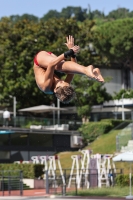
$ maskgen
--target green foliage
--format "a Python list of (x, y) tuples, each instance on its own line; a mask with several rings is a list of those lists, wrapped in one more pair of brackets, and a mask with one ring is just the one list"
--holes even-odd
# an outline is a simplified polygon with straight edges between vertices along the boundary
[(133, 89), (127, 89), (129, 90), (121, 89), (117, 94), (115, 91), (113, 98), (114, 99), (122, 99), (122, 97), (125, 98), (130, 98), (128, 99), (133, 98)]
[[(106, 187), (96, 188), (98, 187), (92, 188), (90, 186), (89, 190), (87, 189), (78, 190), (78, 196), (83, 196), (83, 198), (85, 198), (89, 196), (92, 199), (96, 197), (98, 197), (100, 199), (125, 199), (125, 195), (126, 197), (129, 193), (129, 187), (125, 187), (123, 188), (116, 186), (114, 187)], [(72, 196), (73, 194), (75, 197), (75, 191), (70, 191), (68, 194)]]
[(109, 13), (106, 17), (106, 18), (117, 19), (125, 18), (130, 17), (131, 13), (130, 15), (129, 9), (123, 8), (119, 8), (110, 12)]
[(79, 130), (82, 134), (85, 141), (88, 142), (93, 142), (97, 137), (101, 135), (106, 134), (112, 129), (116, 126), (121, 123), (121, 120), (115, 120), (110, 119), (106, 120), (102, 120), (98, 122), (91, 122), (83, 124), (82, 125), (79, 129)]
[(0, 77), (0, 89), (1, 93), (0, 98), (0, 103), (3, 104), (12, 105), (12, 99), (10, 99), (9, 95), (16, 96), (17, 102), (17, 108), (28, 107), (33, 105), (44, 104), (48, 104), (53, 100), (53, 95), (47, 95), (40, 91), (36, 84), (33, 71), (33, 58), (40, 50), (44, 50), (51, 51), (58, 55), (63, 52), (67, 48), (62, 44), (66, 41), (65, 37), (69, 34), (71, 29), (71, 34), (78, 32), (79, 28), (76, 21), (72, 20), (73, 19), (67, 20), (62, 20), (64, 19), (58, 20), (56, 19), (45, 22), (36, 23), (32, 21), (25, 20), (14, 23), (8, 18), (3, 18), (0, 22), (0, 29), (1, 33), (0, 40), (1, 45), (0, 52), (0, 66), (1, 64), (0, 72), (1, 76)]
[(86, 15), (87, 9), (83, 9), (80, 7), (75, 7), (69, 6), (67, 7), (62, 9), (61, 13), (61, 17), (65, 18), (66, 19), (73, 17), (78, 21), (84, 21), (86, 19)]
[[(0, 66), (1, 64), (0, 72), (1, 76), (0, 77), (0, 103), (8, 106), (12, 106), (12, 100), (8, 95), (16, 96), (17, 102), (17, 109), (41, 104), (48, 104), (52, 101), (55, 101), (53, 95), (47, 95), (40, 91), (35, 82), (33, 70), (33, 59), (37, 52), (41, 50), (51, 51), (57, 55), (58, 55), (65, 51), (66, 47), (64, 44), (66, 35), (72, 34), (75, 38), (75, 43), (81, 46), (81, 50), (77, 57), (79, 63), (85, 66), (87, 66), (92, 63), (100, 65), (105, 64), (110, 64), (112, 60), (120, 65), (126, 61), (122, 59), (126, 56), (128, 58), (132, 57), (133, 48), (132, 46), (133, 36), (132, 32), (133, 28), (133, 20), (131, 19), (118, 20), (111, 22), (107, 22), (101, 25), (96, 26), (95, 21), (84, 19), (82, 23), (78, 23), (74, 18), (51, 18), (48, 20), (41, 20), (37, 22), (33, 16), (27, 15), (25, 14), (19, 21), (19, 16), (13, 16), (10, 18), (2, 18), (0, 21), (0, 32), (1, 30), (0, 41), (1, 45), (0, 52)], [(106, 91), (103, 84), (101, 84), (95, 81), (88, 80), (88, 78), (77, 74), (74, 78), (73, 85), (75, 89), (77, 96), (76, 102), (74, 102), (78, 109), (78, 114), (82, 117), (90, 118), (89, 117), (92, 105), (97, 105), (102, 103), (111, 99), (111, 96)], [(78, 19), (78, 14), (81, 9), (80, 7), (73, 9), (69, 6), (68, 10), (63, 10), (65, 16), (65, 12), (74, 12)], [(96, 50), (98, 54), (93, 55), (93, 53), (90, 49), (90, 44), (94, 42), (94, 50)], [(96, 16), (100, 14), (99, 12), (95, 12)], [(85, 15), (86, 11), (82, 10)]]
[[(129, 186), (130, 182), (129, 181), (129, 175), (125, 175), (121, 174), (122, 175), (117, 175), (115, 179), (115, 181), (118, 187), (119, 186), (124, 187), (125, 186)], [(133, 175), (131, 179), (132, 181), (132, 185), (133, 183)]]
[(39, 22), (39, 18), (33, 15), (27, 14), (23, 14), (22, 16), (18, 15), (11, 15), (10, 18), (13, 23), (17, 23), (18, 21), (27, 20), (37, 22)]
[[(115, 127), (119, 125), (123, 122), (123, 120), (117, 119), (118, 120), (114, 119), (102, 119), (101, 122), (106, 122), (110, 123), (110, 120), (114, 128)], [(126, 122), (129, 124), (129, 121)]]
[(60, 13), (58, 11), (54, 10), (49, 10), (48, 13), (45, 14), (41, 19), (41, 21), (46, 21), (52, 18), (60, 18)]
[[(129, 18), (125, 19), (124, 19), (107, 22), (99, 26), (95, 27), (95, 28), (92, 33), (93, 35), (93, 43), (96, 49), (96, 51), (100, 57), (101, 61), (101, 64), (108, 65), (114, 64), (114, 63), (120, 66), (125, 66), (130, 62), (128, 61), (132, 61), (133, 53), (133, 47), (132, 43), (133, 39), (133, 19)], [(131, 68), (130, 64), (129, 65)]]
[(104, 12), (102, 12), (96, 9), (97, 10), (91, 11), (92, 13), (93, 19), (101, 19), (105, 18), (105, 16)]
[(105, 16), (104, 12), (97, 10), (92, 10), (90, 5), (89, 4), (86, 8), (82, 8), (81, 6), (76, 7), (72, 6), (68, 6), (64, 8), (62, 8), (61, 12), (59, 12), (56, 10), (50, 10), (41, 18), (40, 19), (36, 16), (30, 14), (16, 15), (11, 15), (10, 18), (11, 19), (13, 23), (15, 23), (24, 19), (36, 22), (39, 22), (39, 20), (45, 21), (56, 18), (61, 19), (61, 18), (68, 19), (72, 18), (76, 19), (76, 21), (82, 22), (87, 19), (91, 20), (95, 19), (103, 21), (120, 19), (129, 17), (133, 17), (133, 11), (129, 11), (129, 9), (123, 8), (119, 8), (115, 10), (113, 10), (106, 15)]
[(32, 179), (37, 178), (43, 174), (43, 171), (44, 165), (38, 164), (19, 164), (15, 163), (17, 164), (0, 164), (0, 172), (1, 170), (3, 171), (4, 169), (4, 175), (6, 175), (6, 172), (8, 176), (8, 170), (12, 170), (12, 174), (17, 172), (14, 170), (19, 170), (23, 172), (23, 178), (30, 178)]
[(86, 123), (81, 126), (81, 128), (79, 128), (79, 130), (82, 134), (85, 140), (85, 141), (90, 142), (94, 141), (97, 137), (101, 135), (106, 133), (113, 128), (113, 126), (111, 122), (110, 123), (108, 122), (88, 122), (90, 123)]
[(42, 17), (41, 20), (45, 21), (51, 19), (57, 18), (61, 18), (68, 19), (73, 18), (78, 21), (83, 21), (85, 20), (87, 15), (86, 13), (87, 9), (83, 9), (80, 7), (75, 7), (69, 6), (65, 8), (63, 8), (61, 12), (59, 12), (55, 10), (51, 10)]
[(30, 120), (26, 123), (27, 124), (22, 126), (26, 128), (30, 128), (30, 126), (34, 124), (35, 125), (40, 125), (41, 122), (41, 125), (46, 125), (45, 122), (35, 121), (37, 120), (30, 121)]
[[(65, 37), (70, 34), (70, 29), (72, 35), (76, 38), (75, 43), (80, 45), (83, 50), (81, 52), (78, 56), (78, 62), (84, 65), (91, 64), (95, 59), (92, 55), (88, 48), (88, 41), (91, 41), (91, 30), (96, 22), (87, 20), (82, 24), (78, 24), (76, 20), (72, 19), (50, 19), (46, 21), (41, 21), (37, 23), (32, 20), (19, 20), (18, 19), (16, 23), (12, 23), (13, 19), (3, 18), (0, 22), (0, 29), (1, 33), (0, 40), (1, 46), (0, 53), (0, 62), (1, 66), (0, 71), (1, 74), (0, 79), (0, 92), (1, 90), (0, 100), (1, 104), (4, 103), (8, 105), (12, 105), (12, 100), (8, 95), (16, 96), (17, 102), (17, 109), (24, 107), (28, 107), (33, 105), (42, 104), (49, 104), (49, 102), (54, 101), (53, 95), (47, 95), (41, 92), (38, 88), (35, 82), (33, 70), (33, 59), (35, 55), (38, 51), (43, 50), (51, 51), (57, 55), (60, 54), (66, 50), (64, 43), (66, 38)], [(88, 78), (80, 77), (80, 85), (75, 75), (75, 83), (73, 82), (77, 94), (78, 100), (78, 112), (80, 116), (89, 116), (90, 111), (93, 104), (97, 103), (101, 103), (105, 100), (109, 99), (104, 88), (103, 89), (102, 84), (92, 81), (88, 81)], [(83, 91), (87, 94), (83, 97)], [(81, 83), (82, 85), (80, 90)], [(89, 99), (89, 106), (88, 104)]]
[(105, 101), (107, 101), (111, 99), (111, 95), (109, 95), (106, 91), (106, 90), (103, 86), (105, 85), (98, 82), (94, 81), (88, 79), (88, 77), (79, 75), (75, 75), (75, 77), (73, 81), (73, 83), (74, 89), (75, 87), (77, 101), (75, 103), (77, 107), (78, 114), (79, 116), (89, 118), (91, 110), (91, 107), (94, 105), (102, 104)]
[(44, 165), (40, 164), (35, 164), (33, 165), (34, 171), (34, 177), (32, 178), (37, 178), (41, 176), (43, 173), (44, 175), (43, 168), (44, 170)]

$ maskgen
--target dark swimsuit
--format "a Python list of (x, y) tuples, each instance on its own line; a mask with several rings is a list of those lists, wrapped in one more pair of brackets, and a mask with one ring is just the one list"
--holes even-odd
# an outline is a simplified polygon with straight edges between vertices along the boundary
[[(34, 62), (39, 68), (40, 66), (37, 60), (37, 56), (39, 54), (36, 54), (36, 56), (34, 58)], [(38, 86), (40, 90), (46, 94), (53, 94), (53, 92), (52, 91), (46, 92), (44, 91)], [(52, 52), (47, 52), (48, 54), (52, 54)]]

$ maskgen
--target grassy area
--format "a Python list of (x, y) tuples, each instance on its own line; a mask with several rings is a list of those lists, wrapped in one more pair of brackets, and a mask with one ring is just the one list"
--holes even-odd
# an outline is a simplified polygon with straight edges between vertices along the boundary
[(107, 134), (105, 134), (96, 139), (92, 144), (90, 144), (89, 148), (93, 150), (93, 154), (99, 153), (102, 154), (114, 154), (116, 151), (116, 135), (121, 131), (119, 130), (114, 130)]
[[(78, 196), (97, 196), (112, 197), (124, 197), (129, 195), (129, 187), (119, 187), (115, 186), (117, 187), (103, 188), (105, 187), (99, 188), (95, 188), (91, 189), (91, 188), (83, 190), (78, 190), (77, 193)], [(75, 192), (71, 192), (71, 193), (68, 194), (70, 195), (75, 195)]]
[[(93, 154), (99, 153), (102, 154), (115, 154), (116, 150), (116, 135), (122, 130), (114, 130), (107, 134), (105, 134), (97, 138), (95, 141), (85, 148), (85, 149), (89, 149), (93, 150)], [(82, 155), (80, 151), (76, 151), (74, 152), (65, 152), (59, 153), (60, 160), (62, 168), (63, 169), (71, 169), (72, 163), (71, 155)], [(127, 174), (129, 173), (129, 164), (127, 163), (119, 162), (121, 163), (117, 162), (115, 164), (116, 168), (120, 168), (124, 169), (124, 173)]]
[[(108, 134), (103, 135), (98, 138), (94, 142), (89, 145), (90, 146), (85, 147), (85, 149), (89, 149), (93, 150), (93, 154), (99, 153), (102, 154), (111, 154), (115, 153), (116, 149), (116, 136), (120, 131), (121, 130), (116, 130), (114, 131), (113, 131)], [(71, 156), (74, 155), (82, 155), (80, 151), (75, 151), (73, 152), (63, 152), (59, 153), (59, 155), (61, 163), (63, 169), (70, 169), (72, 164), (72, 161)]]
[[(110, 133), (102, 135), (99, 137), (92, 143), (86, 147), (84, 148), (93, 150), (93, 154), (99, 153), (100, 154), (111, 154), (115, 155), (116, 151), (116, 135), (122, 131), (120, 130), (114, 130), (110, 132)], [(95, 196), (114, 197), (124, 197), (129, 195), (129, 187), (120, 187), (116, 186), (114, 187), (109, 187), (95, 188), (83, 189), (78, 189), (77, 194), (76, 191), (75, 191), (67, 193), (69, 195), (89, 196)], [(79, 151), (74, 151), (76, 152), (65, 152), (59, 153), (60, 161), (61, 161), (61, 165), (63, 169), (71, 169), (72, 163), (71, 155), (81, 155), (83, 154)], [(115, 162), (115, 164), (116, 168), (120, 168), (124, 169), (124, 174), (128, 174), (130, 169), (130, 167), (128, 163), (120, 162)]]

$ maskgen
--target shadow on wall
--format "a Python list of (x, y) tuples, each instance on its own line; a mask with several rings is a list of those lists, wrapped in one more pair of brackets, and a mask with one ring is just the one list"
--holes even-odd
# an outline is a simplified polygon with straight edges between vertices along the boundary
[(10, 158), (11, 158), (11, 162), (13, 162), (15, 160), (23, 161), (23, 158), (20, 152), (19, 151), (17, 152), (13, 154), (12, 154)]

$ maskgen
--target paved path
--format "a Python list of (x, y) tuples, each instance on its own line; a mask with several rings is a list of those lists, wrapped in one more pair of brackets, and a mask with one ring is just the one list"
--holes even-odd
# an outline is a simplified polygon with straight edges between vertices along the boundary
[(43, 200), (41, 199), (46, 200), (44, 199), (49, 200), (53, 199), (58, 200), (75, 200), (73, 199), (84, 200), (86, 199), (91, 200), (101, 200), (99, 199), (104, 200), (122, 200), (126, 198), (114, 198), (98, 197), (81, 197), (77, 196), (69, 197), (56, 196), (52, 195), (48, 196), (44, 195), (46, 196), (37, 197), (33, 196), (32, 197), (28, 197), (12, 196), (6, 196), (0, 197), (0, 200)]

